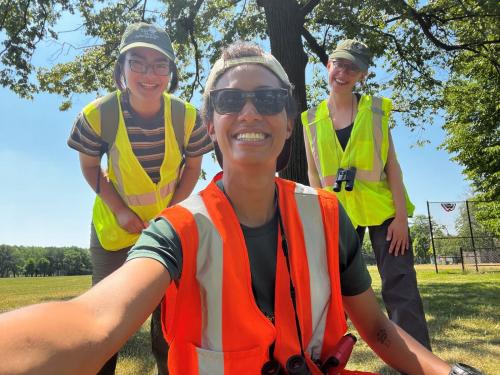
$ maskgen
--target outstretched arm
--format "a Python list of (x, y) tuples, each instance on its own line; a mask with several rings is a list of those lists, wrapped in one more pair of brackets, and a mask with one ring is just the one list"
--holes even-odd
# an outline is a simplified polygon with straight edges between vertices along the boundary
[(28, 373), (47, 374), (95, 374), (111, 355), (116, 352), (141, 325), (160, 301), (164, 292), (170, 281), (170, 277), (164, 266), (155, 260), (146, 258), (132, 259), (80, 297), (64, 302), (51, 302), (27, 307), (0, 315), (0, 352), (2, 356), (0, 367), (0, 374), (24, 374)]
[(382, 360), (395, 369), (404, 373), (412, 375), (418, 375), (422, 374), (431, 375), (448, 375), (451, 368), (448, 364), (433, 354), (414, 339), (403, 330), (393, 323), (382, 313), (374, 295), (373, 291), (370, 287), (367, 291), (355, 296), (344, 296), (343, 301), (345, 309), (351, 320), (359, 333), (367, 343), (377, 354)]

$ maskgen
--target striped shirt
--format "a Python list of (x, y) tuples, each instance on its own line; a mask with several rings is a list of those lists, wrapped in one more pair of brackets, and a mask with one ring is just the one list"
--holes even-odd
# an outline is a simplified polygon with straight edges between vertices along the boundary
[[(121, 104), (123, 116), (129, 139), (134, 153), (141, 165), (155, 184), (160, 180), (160, 169), (164, 158), (165, 150), (164, 134), (165, 130), (164, 111), (164, 102), (162, 102), (160, 111), (152, 118), (144, 119), (133, 110), (129, 103), (128, 96), (125, 92), (121, 97)], [(90, 156), (101, 156), (107, 149), (108, 145), (92, 128), (83, 114), (79, 113), (68, 140), (68, 145), (74, 149)], [(196, 121), (188, 143), (184, 151), (184, 157), (195, 157), (200, 156), (212, 150), (213, 146), (205, 127), (202, 123), (199, 115), (197, 114)]]

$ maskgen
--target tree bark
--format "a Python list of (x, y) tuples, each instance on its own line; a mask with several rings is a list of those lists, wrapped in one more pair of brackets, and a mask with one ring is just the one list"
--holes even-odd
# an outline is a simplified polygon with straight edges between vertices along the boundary
[(280, 172), (280, 176), (304, 184), (308, 184), (307, 171), (307, 165), (303, 137), (303, 130), (300, 121), (300, 113), (307, 109), (307, 104), (305, 80), (305, 69), (307, 64), (308, 58), (304, 51), (304, 47), (301, 35), (304, 19), (299, 4), (294, 0), (262, 0), (258, 3), (264, 8), (267, 24), (267, 33), (270, 40), (271, 52), (283, 66), (288, 75), (290, 80), (294, 86), (294, 96), (297, 102), (299, 111), (299, 115), (295, 123), (294, 130), (292, 137), (292, 153), (287, 168)]

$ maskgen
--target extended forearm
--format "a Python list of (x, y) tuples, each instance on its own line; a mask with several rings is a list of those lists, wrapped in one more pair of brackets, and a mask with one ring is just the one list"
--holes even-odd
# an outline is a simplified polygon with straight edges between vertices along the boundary
[(0, 374), (24, 374), (31, 373), (52, 375), (57, 374), (95, 374), (112, 354), (116, 352), (141, 325), (159, 302), (170, 281), (169, 274), (159, 262), (151, 259), (134, 259), (124, 265), (81, 296), (69, 301), (61, 302), (53, 302), (32, 306), (6, 313), (0, 315), (0, 352), (2, 356), (0, 363)]
[(84, 360), (91, 357), (99, 363), (106, 360), (99, 345), (100, 337), (95, 337), (87, 318), (73, 301), (66, 302), (54, 302), (32, 306), (0, 315), (0, 352), (2, 356), (0, 363), (0, 374), (24, 374), (28, 373), (47, 374), (66, 374), (71, 373), (88, 374), (95, 373), (100, 367), (92, 366), (93, 362)]
[(424, 374), (433, 375), (447, 375), (450, 370), (450, 366), (446, 363), (434, 355), (409, 335), (402, 329), (389, 320), (385, 320), (384, 324), (380, 326), (377, 330), (369, 334), (363, 333), (362, 336), (368, 344), (377, 354), (381, 359), (393, 368), (410, 375)]
[(392, 367), (404, 373), (411, 375), (448, 375), (450, 370), (450, 366), (432, 353), (411, 337), (403, 330), (390, 321), (381, 311), (372, 289), (370, 287), (367, 291), (355, 296), (343, 296), (344, 307), (354, 325), (360, 334), (370, 347), (383, 360)]

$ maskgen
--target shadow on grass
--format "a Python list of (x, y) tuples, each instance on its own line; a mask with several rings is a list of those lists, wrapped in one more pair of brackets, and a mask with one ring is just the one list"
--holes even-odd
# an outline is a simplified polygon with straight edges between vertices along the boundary
[(156, 362), (151, 351), (151, 339), (149, 329), (149, 319), (136, 334), (130, 338), (124, 347), (120, 351), (116, 374), (153, 374), (157, 373), (156, 368)]

